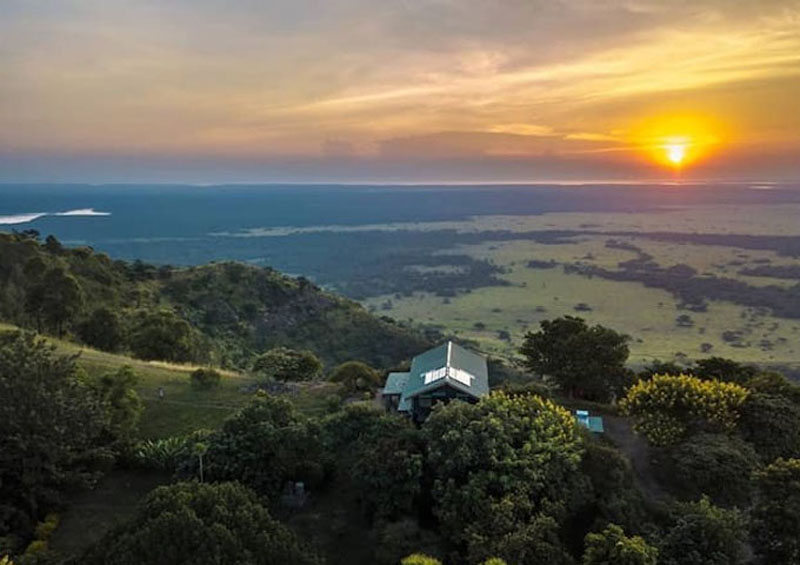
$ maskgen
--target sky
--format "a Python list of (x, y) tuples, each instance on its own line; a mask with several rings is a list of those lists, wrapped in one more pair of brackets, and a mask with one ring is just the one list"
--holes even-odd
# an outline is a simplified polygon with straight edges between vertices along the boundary
[[(62, 0), (0, 0), (0, 182), (503, 182), (695, 178), (757, 180), (800, 179), (800, 0)], [(681, 163), (669, 163), (670, 146), (684, 158)]]

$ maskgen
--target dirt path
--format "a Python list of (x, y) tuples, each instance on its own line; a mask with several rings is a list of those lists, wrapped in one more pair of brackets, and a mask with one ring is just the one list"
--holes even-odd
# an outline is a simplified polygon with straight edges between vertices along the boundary
[(619, 416), (604, 416), (605, 433), (628, 458), (632, 465), (639, 486), (647, 498), (654, 500), (662, 500), (668, 495), (655, 478), (652, 467), (650, 449), (643, 437), (634, 433), (631, 422), (626, 418)]

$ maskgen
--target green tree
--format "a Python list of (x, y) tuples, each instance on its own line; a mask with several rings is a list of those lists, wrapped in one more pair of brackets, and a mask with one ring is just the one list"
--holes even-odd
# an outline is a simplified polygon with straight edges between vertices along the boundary
[(29, 334), (18, 334), (0, 342), (0, 472), (0, 536), (10, 532), (19, 532), (24, 536), (30, 534), (37, 519), (60, 501), (60, 495), (67, 487), (88, 484), (97, 477), (98, 463), (109, 461), (109, 452), (99, 443), (106, 417), (101, 402), (80, 380), (74, 357), (56, 356), (53, 347)]
[[(221, 429), (208, 438), (208, 447), (205, 457), (205, 479), (213, 481), (237, 480), (252, 488), (261, 495), (274, 498), (279, 495), (287, 481), (302, 481), (312, 488), (319, 485), (324, 478), (327, 462), (326, 454), (321, 441), (321, 430), (315, 422), (306, 420), (288, 400), (260, 394), (246, 407), (224, 422)], [(197, 458), (192, 456), (184, 462), (184, 471), (196, 477), (199, 471)]]
[(285, 381), (306, 381), (316, 379), (322, 372), (322, 363), (311, 351), (303, 350), (295, 350), (283, 347), (277, 347), (268, 351), (257, 358), (253, 367), (253, 371), (265, 377)]
[(68, 273), (61, 267), (54, 267), (45, 272), (40, 282), (31, 292), (34, 309), (38, 308), (37, 318), (39, 315), (51, 330), (56, 332), (59, 336), (63, 335), (66, 324), (74, 319), (83, 305), (83, 293), (80, 285), (75, 277)]
[(741, 364), (732, 360), (720, 357), (711, 357), (704, 359), (698, 360), (692, 371), (695, 376), (704, 380), (716, 380), (726, 382), (733, 382), (744, 386), (748, 381), (756, 375), (758, 371), (755, 367)]
[(101, 350), (112, 352), (120, 350), (125, 344), (125, 332), (119, 315), (113, 310), (107, 307), (101, 307), (94, 310), (90, 316), (79, 326), (78, 330), (79, 336), (84, 343)]
[(552, 515), (564, 515), (565, 503), (579, 475), (577, 471), (582, 452), (582, 440), (572, 416), (561, 407), (534, 395), (510, 397), (502, 393), (493, 393), (476, 404), (457, 402), (436, 408), (423, 427), (428, 441), (428, 465), (432, 472), (434, 512), (439, 519), (443, 535), (464, 552), (467, 561), (473, 564), (496, 555), (518, 565), (542, 562), (557, 563), (569, 561), (558, 540), (558, 524)]
[(705, 381), (686, 375), (655, 375), (651, 380), (640, 381), (630, 389), (621, 403), (622, 410), (634, 419), (634, 429), (644, 435), (653, 445), (670, 445), (680, 440), (689, 431), (707, 430), (712, 431), (729, 431), (734, 429), (739, 415), (740, 408), (747, 398), (748, 390), (736, 384), (718, 381)]
[(93, 384), (94, 391), (105, 408), (106, 416), (105, 430), (109, 443), (113, 444), (119, 449), (129, 448), (133, 443), (138, 431), (138, 425), (144, 406), (135, 388), (139, 381), (139, 377), (128, 364), (114, 371), (103, 375)]
[(770, 462), (777, 458), (800, 458), (800, 406), (779, 395), (755, 392), (750, 394), (742, 406), (740, 412), (738, 427), (744, 439), (752, 444), (755, 449), (765, 462)]
[(630, 338), (600, 325), (588, 326), (584, 320), (578, 317), (566, 316), (550, 321), (542, 321), (540, 331), (526, 333), (520, 352), (525, 358), (525, 366), (535, 373), (553, 378), (563, 390), (570, 394), (588, 398), (606, 400), (622, 392), (630, 374), (624, 366), (629, 354), (628, 342)]
[(660, 565), (739, 565), (745, 563), (746, 559), (745, 543), (747, 538), (745, 522), (738, 510), (727, 510), (713, 506), (708, 498), (704, 497), (697, 502), (678, 505), (676, 509), (677, 516), (675, 522), (667, 532), (662, 541), (659, 560)]
[(442, 565), (441, 561), (433, 557), (424, 554), (417, 553), (409, 555), (401, 560), (401, 565)]
[(183, 482), (171, 486), (159, 487), (148, 496), (134, 517), (108, 534), (88, 550), (81, 561), (87, 565), (140, 565), (168, 563), (174, 564), (211, 565), (222, 563), (243, 563), (257, 565), (311, 565), (321, 562), (310, 550), (302, 545), (291, 531), (271, 517), (267, 509), (260, 504), (255, 494), (237, 483), (205, 484), (194, 482)]
[(753, 546), (762, 563), (794, 565), (800, 564), (800, 459), (778, 459), (755, 475), (757, 494), (757, 501), (752, 513), (753, 526), (751, 532)]
[(752, 473), (758, 465), (758, 457), (752, 447), (738, 437), (722, 434), (700, 433), (691, 436), (667, 450), (665, 455), (666, 461), (656, 466), (663, 482), (672, 486), (685, 499), (695, 500), (705, 493), (716, 505), (746, 507), (750, 501), (752, 489), (750, 479)]
[(638, 536), (630, 537), (626, 536), (622, 528), (614, 524), (610, 524), (600, 533), (591, 533), (586, 536), (585, 541), (586, 548), (583, 557), (583, 565), (657, 565), (658, 550), (646, 542), (643, 538)]
[(148, 360), (160, 360), (176, 362), (186, 362), (194, 359), (195, 336), (192, 328), (189, 323), (177, 316), (174, 312), (167, 310), (159, 310), (159, 311), (143, 313), (140, 319), (131, 332), (129, 343), (132, 353), (138, 358)]
[(329, 379), (332, 382), (341, 383), (348, 392), (352, 393), (360, 391), (373, 391), (380, 386), (381, 382), (380, 376), (378, 372), (362, 362), (356, 361), (350, 361), (337, 366), (333, 371)]
[(348, 406), (325, 420), (324, 425), (327, 449), (336, 455), (336, 469), (338, 477), (347, 481), (368, 517), (382, 519), (395, 519), (404, 514), (411, 514), (421, 493), (424, 447), (420, 432), (406, 420), (395, 417), (375, 408), (362, 404)]

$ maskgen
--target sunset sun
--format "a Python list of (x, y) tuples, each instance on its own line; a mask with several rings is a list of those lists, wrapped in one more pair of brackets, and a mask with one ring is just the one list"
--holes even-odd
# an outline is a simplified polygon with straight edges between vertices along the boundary
[(676, 166), (680, 166), (683, 162), (686, 156), (687, 145), (683, 144), (670, 144), (665, 146), (665, 149), (667, 153), (667, 158), (672, 164)]

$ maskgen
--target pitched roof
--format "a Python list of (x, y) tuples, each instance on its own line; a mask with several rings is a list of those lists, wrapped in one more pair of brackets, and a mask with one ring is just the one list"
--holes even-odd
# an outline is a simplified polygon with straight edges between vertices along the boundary
[(489, 393), (487, 364), (485, 358), (466, 349), (453, 342), (449, 341), (439, 346), (414, 357), (409, 373), (409, 377), (401, 398), (401, 402), (412, 398), (423, 392), (447, 385), (474, 397), (479, 397)]
[(397, 372), (392, 372), (388, 374), (382, 394), (385, 395), (402, 394), (403, 391), (409, 379), (409, 373)]

